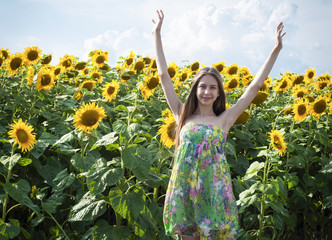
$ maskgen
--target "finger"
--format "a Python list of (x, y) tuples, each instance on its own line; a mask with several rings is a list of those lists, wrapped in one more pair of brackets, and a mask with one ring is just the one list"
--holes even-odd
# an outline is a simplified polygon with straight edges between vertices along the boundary
[(156, 23), (153, 18), (152, 21), (155, 25)]
[(160, 10), (162, 18), (164, 18), (164, 14), (162, 10)]

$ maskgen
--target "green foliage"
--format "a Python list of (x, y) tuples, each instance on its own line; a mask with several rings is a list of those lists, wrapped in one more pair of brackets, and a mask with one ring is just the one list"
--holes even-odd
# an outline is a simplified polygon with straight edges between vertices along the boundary
[[(165, 234), (162, 220), (164, 199), (169, 179), (173, 150), (164, 147), (158, 133), (161, 124), (162, 111), (168, 108), (160, 85), (149, 99), (145, 99), (139, 86), (147, 72), (136, 73), (128, 80), (121, 83), (119, 93), (110, 103), (102, 97), (103, 85), (114, 80), (121, 81), (122, 75), (129, 69), (112, 68), (102, 71), (103, 82), (99, 83), (90, 91), (78, 87), (75, 82), (80, 82), (89, 77), (79, 74), (68, 79), (63, 72), (51, 89), (36, 91), (35, 84), (27, 85), (27, 73), (21, 71), (15, 76), (8, 76), (4, 69), (0, 69), (0, 161), (0, 200), (2, 207), (2, 217), (0, 221), (0, 239), (172, 239)], [(331, 232), (332, 190), (332, 155), (331, 116), (326, 113), (319, 118), (308, 117), (301, 123), (295, 122), (292, 116), (282, 114), (283, 110), (294, 98), (289, 92), (277, 93), (270, 89), (270, 96), (261, 106), (250, 105), (249, 112), (251, 116), (247, 123), (234, 126), (227, 135), (226, 153), (231, 169), (234, 193), (237, 199), (240, 224), (239, 239), (326, 239)], [(96, 102), (105, 109), (106, 116), (97, 129), (87, 133), (77, 131), (73, 126), (74, 114), (86, 102)], [(28, 121), (36, 134), (37, 143), (30, 152), (21, 153), (8, 137), (9, 125), (19, 118)], [(268, 133), (275, 129), (282, 131), (287, 147), (287, 155), (280, 156), (271, 147)], [(184, 101), (189, 89), (191, 78), (175, 89), (180, 98)], [(243, 92), (242, 88), (226, 93), (229, 103), (233, 105)], [(74, 99), (77, 91), (82, 91), (82, 99)], [(330, 94), (332, 89), (328, 88), (321, 93)], [(35, 64), (36, 74), (42, 65)]]

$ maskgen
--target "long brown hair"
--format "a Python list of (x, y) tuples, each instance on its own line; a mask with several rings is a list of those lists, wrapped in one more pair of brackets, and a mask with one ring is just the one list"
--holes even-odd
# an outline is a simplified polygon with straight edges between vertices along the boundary
[(180, 143), (180, 132), (187, 118), (194, 114), (198, 106), (198, 101), (196, 93), (198, 85), (203, 76), (210, 75), (214, 77), (217, 81), (218, 85), (219, 95), (213, 104), (213, 111), (217, 116), (224, 112), (226, 108), (226, 95), (223, 86), (223, 81), (222, 77), (218, 71), (218, 70), (212, 67), (205, 67), (198, 72), (195, 77), (193, 81), (189, 95), (186, 100), (182, 107), (180, 116), (179, 121), (176, 128), (175, 147), (175, 154), (177, 151), (177, 149)]

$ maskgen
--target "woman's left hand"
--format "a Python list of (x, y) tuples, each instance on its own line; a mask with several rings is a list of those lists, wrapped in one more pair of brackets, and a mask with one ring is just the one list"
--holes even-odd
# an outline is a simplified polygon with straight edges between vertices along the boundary
[(280, 48), (281, 50), (282, 46), (282, 40), (283, 36), (287, 33), (286, 32), (282, 32), (284, 27), (283, 23), (281, 21), (277, 27), (276, 34), (276, 47)]

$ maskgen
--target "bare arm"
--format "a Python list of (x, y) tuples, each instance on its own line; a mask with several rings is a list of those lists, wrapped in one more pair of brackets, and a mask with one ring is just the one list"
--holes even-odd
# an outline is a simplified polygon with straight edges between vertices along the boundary
[(256, 75), (252, 83), (248, 87), (241, 97), (239, 99), (235, 105), (228, 109), (226, 111), (227, 126), (225, 128), (229, 129), (234, 123), (237, 119), (250, 104), (257, 94), (263, 85), (264, 82), (271, 70), (277, 58), (282, 47), (282, 38), (286, 33), (282, 33), (283, 27), (282, 21), (277, 27), (276, 36), (276, 44), (274, 48), (263, 65), (262, 66)]
[(180, 115), (180, 111), (182, 107), (182, 103), (179, 99), (176, 93), (171, 79), (168, 73), (167, 69), (167, 65), (162, 45), (161, 36), (161, 28), (164, 17), (163, 11), (157, 11), (158, 21), (152, 20), (155, 26), (153, 33), (154, 37), (156, 60), (158, 74), (160, 78), (162, 87), (168, 104), (176, 120), (178, 120)]

